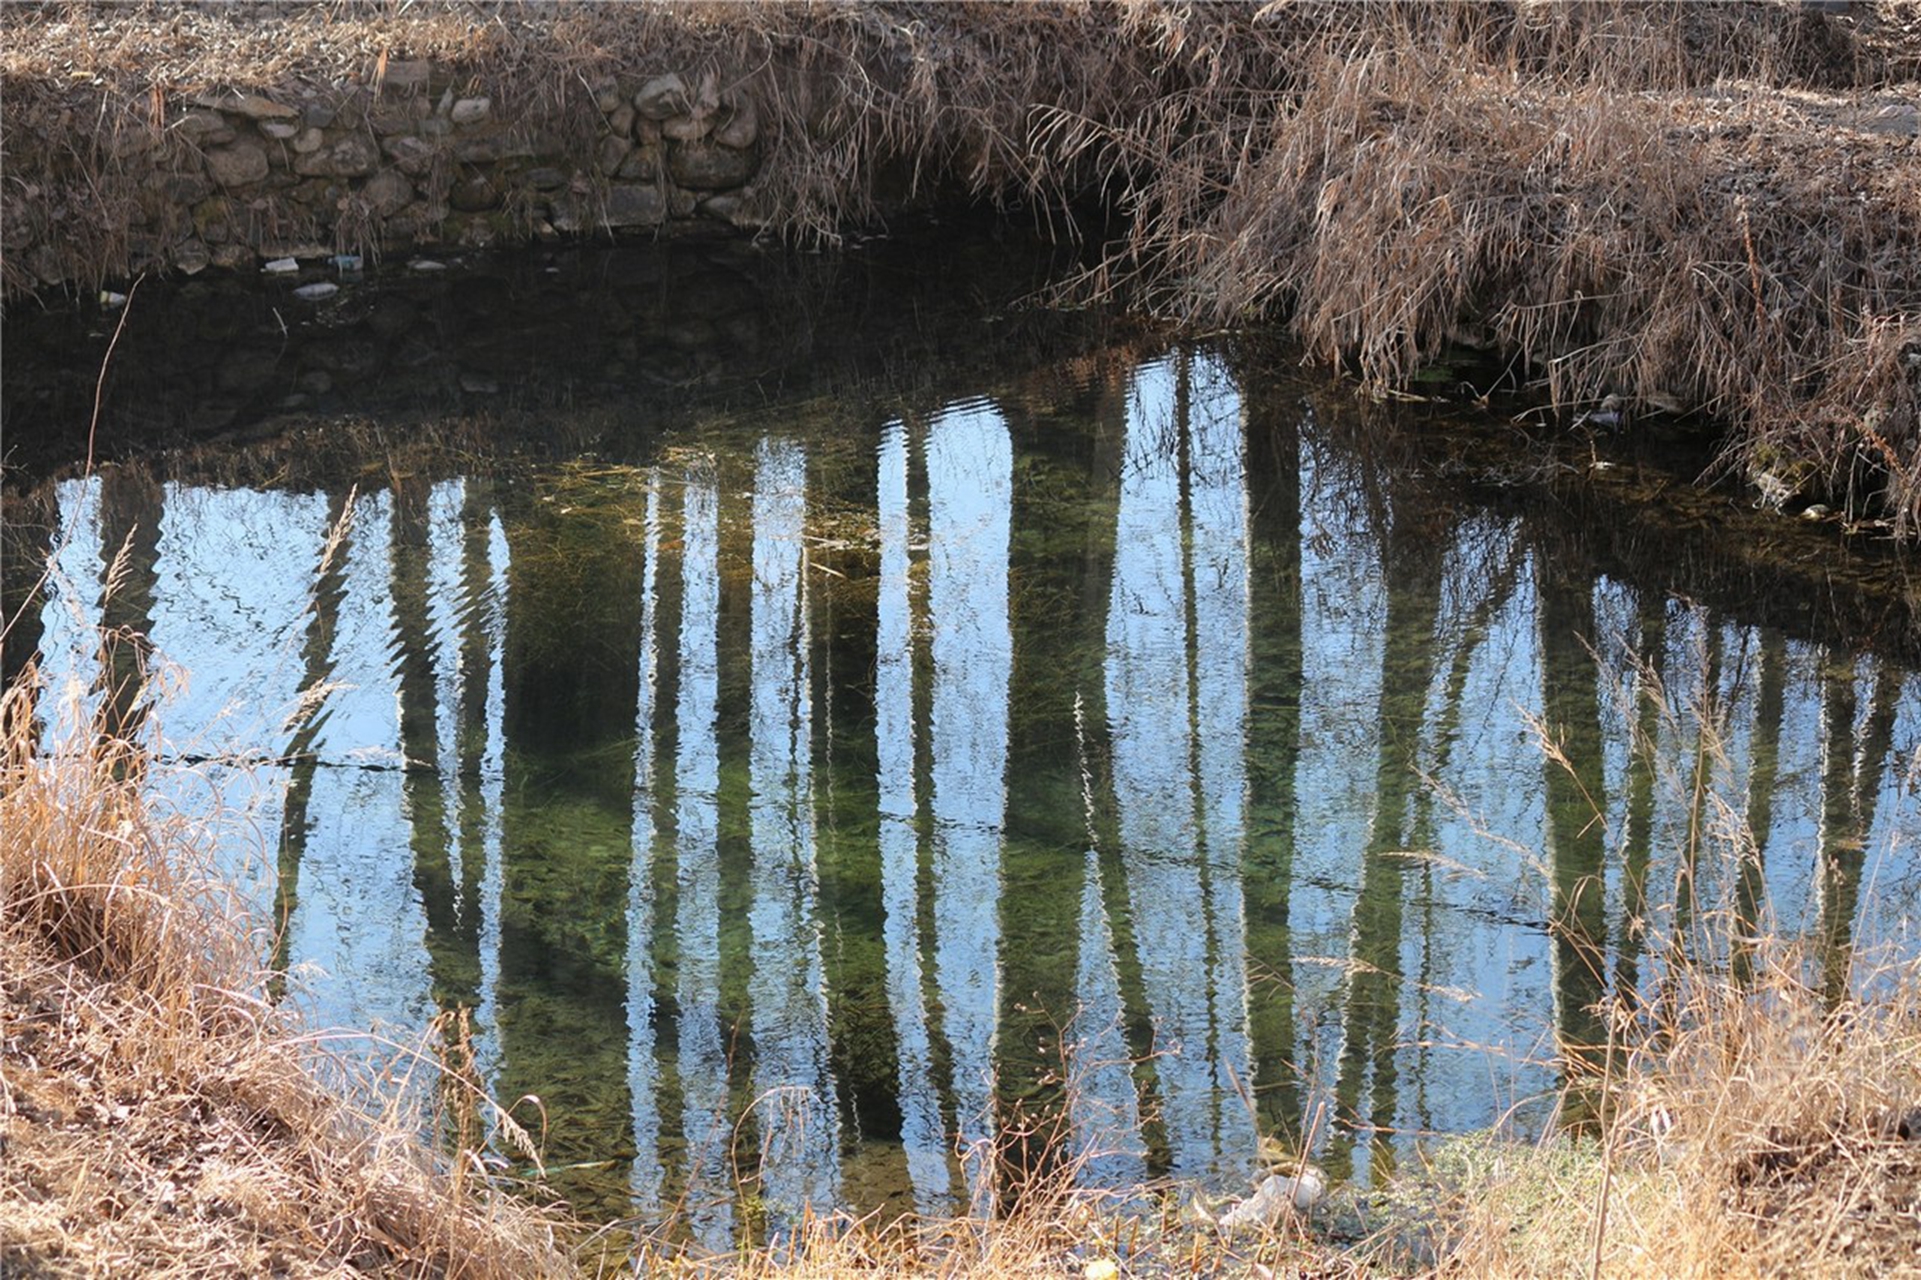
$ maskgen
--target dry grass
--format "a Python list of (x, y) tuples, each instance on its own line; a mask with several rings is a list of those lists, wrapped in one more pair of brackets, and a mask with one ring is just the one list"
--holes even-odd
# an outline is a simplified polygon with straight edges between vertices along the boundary
[[(1450, 1275), (1675, 1277), (1921, 1276), (1921, 959), (1909, 945), (1859, 941), (1843, 952), (1826, 936), (1792, 937), (1770, 922), (1764, 901), (1743, 904), (1735, 886), (1761, 869), (1744, 783), (1730, 764), (1731, 708), (1717, 690), (1676, 706), (1653, 670), (1642, 666), (1635, 682), (1673, 742), (1694, 744), (1678, 769), (1660, 768), (1655, 785), (1686, 813), (1696, 847), (1672, 853), (1668, 894), (1649, 886), (1654, 966), (1641, 987), (1611, 998), (1606, 1053), (1585, 1053), (1569, 1070), (1583, 1105), (1606, 1121), (1597, 1133), (1522, 1146), (1477, 1136), (1444, 1145), (1426, 1170), (1388, 1193), (1398, 1212), (1441, 1222), (1439, 1272)], [(1869, 883), (1886, 850), (1864, 850), (1856, 843), (1851, 854), (1824, 847), (1816, 875), (1830, 875), (1829, 858), (1856, 856)], [(1632, 715), (1636, 755), (1653, 760), (1646, 722)], [(1566, 753), (1544, 736), (1547, 758), (1572, 772)], [(1704, 908), (1696, 915), (1678, 908), (1684, 897)]]
[(1687, 993), (1658, 1022), (1624, 1026), (1623, 1058), (1611, 1087), (1615, 1121), (1599, 1139), (1558, 1137), (1532, 1146), (1475, 1136), (1446, 1144), (1388, 1193), (1390, 1217), (1433, 1221), (1438, 1274), (1451, 1276), (1708, 1278), (1913, 1276), (1921, 1273), (1921, 966), (1909, 960), (1877, 974), (1877, 993), (1830, 1010), (1814, 987), (1796, 982), (1795, 956), (1781, 951), (1758, 986), (1744, 988), (1697, 970), (1686, 977)]
[[(44, 749), (37, 745), (31, 680), (0, 695), (0, 1178), (0, 1272), (18, 1277), (263, 1275), (330, 1276), (352, 1271), (415, 1276), (530, 1277), (570, 1271), (549, 1217), (492, 1185), (469, 1152), (445, 1160), (423, 1142), (423, 1116), (397, 1102), (377, 1111), (356, 1108), (317, 1079), (317, 1068), (352, 1076), (350, 1064), (325, 1063), (314, 1038), (271, 1002), (253, 933), (207, 865), (205, 835), (142, 798), (138, 748), (92, 737), (95, 726), (55, 722)], [(463, 1082), (424, 1068), (457, 1103)]]
[[(414, 5), (332, 2), (229, 6), (9, 5), (0, 19), (10, 130), (37, 129), (64, 140), (46, 156), (15, 154), (12, 221), (60, 242), (73, 277), (93, 281), (128, 270), (146, 251), (130, 235), (149, 150), (177, 146), (162, 125), (188, 95), (211, 88), (372, 83), (383, 57), (434, 57), (510, 116), (567, 144), (599, 127), (593, 97), (616, 78), (675, 68), (754, 102), (768, 144), (757, 210), (779, 234), (827, 241), (911, 194), (1014, 202), (1069, 234), (1068, 208), (1091, 197), (1125, 217), (1122, 239), (1080, 294), (1114, 295), (1197, 321), (1281, 318), (1311, 351), (1398, 385), (1462, 340), (1498, 347), (1520, 381), (1573, 414), (1618, 394), (1632, 411), (1701, 409), (1730, 423), (1726, 468), (1769, 476), (1769, 488), (1888, 515), (1900, 536), (1921, 532), (1921, 174), (1912, 127), (1921, 67), (1921, 7), (1908, 0), (1861, 0), (1840, 20), (1785, 2), (1395, 3), (937, 5), (875, 4)], [(16, 252), (0, 265), (10, 294), (28, 285)]]

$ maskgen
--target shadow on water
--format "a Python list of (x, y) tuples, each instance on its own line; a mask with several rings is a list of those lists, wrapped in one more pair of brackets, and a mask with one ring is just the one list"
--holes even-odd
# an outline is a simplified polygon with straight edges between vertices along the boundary
[[(1338, 1176), (1378, 1177), (1422, 1135), (1544, 1120), (1562, 1083), (1555, 1064), (1600, 1051), (1609, 996), (1661, 997), (1659, 956), (1736, 920), (1729, 966), (1753, 963), (1741, 941), (1761, 928), (1806, 936), (1825, 992), (1844, 995), (1856, 938), (1897, 941), (1921, 886), (1907, 776), (1920, 710), (1912, 650), (1886, 597), (1832, 588), (1833, 610), (1786, 612), (1753, 559), (1716, 562), (1686, 516), (1622, 532), (1625, 492), (1516, 489), (1465, 472), (1483, 424), (1405, 432), (1278, 376), (1258, 350), (1120, 336), (1084, 319), (1021, 315), (1041, 339), (971, 345), (957, 316), (875, 340), (845, 297), (812, 305), (806, 357), (749, 393), (720, 375), (676, 406), (607, 380), (567, 408), (551, 369), (528, 373), (490, 340), (455, 360), (501, 359), (498, 374), (535, 412), (474, 414), (470, 391), (401, 412), (389, 386), (304, 453), (299, 433), (8, 491), (10, 675), (37, 653), (50, 688), (151, 745), (150, 785), (187, 811), (244, 800), (252, 828), (234, 828), (221, 856), (265, 917), (281, 922), (275, 958), (314, 1017), (355, 1026), (419, 1027), (434, 1011), (473, 1011), (476, 1069), (500, 1096), (538, 1098), (556, 1180), (588, 1211), (610, 1217), (686, 1208), (700, 1240), (782, 1235), (807, 1211), (989, 1208), (1017, 1194), (1021, 1177), (1071, 1157), (1083, 1182), (1171, 1175), (1233, 1185), (1258, 1162), (1259, 1142), (1307, 1144)], [(1714, 797), (1727, 797), (1756, 837), (1730, 859), (1709, 836)], [(157, 713), (133, 694), (145, 672), (190, 674)], [(674, 278), (672, 266), (605, 263), (605, 279)], [(851, 316), (839, 365), (819, 317)], [(628, 313), (628, 331), (654, 333), (667, 313)], [(43, 589), (17, 567), (50, 563)]]

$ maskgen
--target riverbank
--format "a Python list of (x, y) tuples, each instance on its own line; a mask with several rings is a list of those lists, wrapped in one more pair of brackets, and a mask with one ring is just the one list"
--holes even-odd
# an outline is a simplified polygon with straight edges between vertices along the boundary
[(441, 6), (392, 12), (331, 3), (134, 9), (14, 6), (7, 11), (6, 291), (117, 284), (142, 271), (218, 269), (554, 237), (662, 233), (703, 224), (821, 242), (912, 208), (981, 200), (1074, 235), (1073, 211), (1103, 210), (1117, 229), (1102, 262), (1063, 287), (1070, 297), (1117, 298), (1202, 323), (1278, 319), (1310, 351), (1384, 388), (1409, 386), (1464, 344), (1500, 353), (1509, 383), (1544, 393), (1567, 423), (1658, 433), (1668, 414), (1703, 413), (1727, 425), (1722, 467), (1789, 511), (1817, 503), (1888, 519), (1895, 537), (1913, 536), (1921, 519), (1921, 136), (1921, 20), (1911, 4), (1295, 5), (1214, 9), (926, 6)]
[[(451, 1156), (422, 1142), (422, 1132), (461, 1136), (483, 1110), (458, 1077), (428, 1060), (380, 1082), (285, 1010), (261, 949), (267, 923), (247, 918), (210, 865), (210, 830), (141, 790), (146, 762), (129, 746), (95, 746), (85, 727), (53, 727), (49, 751), (36, 751), (33, 691), (18, 682), (0, 698), (0, 1273), (13, 1277), (276, 1275), (298, 1277), (357, 1273), (515, 1278), (572, 1275), (557, 1218), (490, 1185), (471, 1147)], [(415, 1028), (428, 1052), (442, 1029)], [(422, 1116), (422, 1096), (438, 1098), (441, 1114)], [(59, 725), (51, 691), (38, 712)]]
[[(542, 1276), (628, 1274), (1017, 1276), (1034, 1275), (1888, 1276), (1914, 1274), (1921, 1227), (1921, 978), (1912, 962), (1876, 970), (1860, 959), (1842, 990), (1820, 980), (1806, 957), (1710, 921), (1664, 953), (1658, 1000), (1614, 1012), (1609, 1046), (1580, 1056), (1568, 1102), (1606, 1118), (1598, 1133), (1533, 1142), (1477, 1135), (1438, 1144), (1422, 1165), (1228, 1231), (1231, 1203), (1196, 1201), (1160, 1184), (1095, 1194), (1076, 1190), (1071, 1163), (1032, 1185), (1005, 1188), (1006, 1215), (992, 1221), (814, 1220), (790, 1243), (715, 1257), (686, 1251), (675, 1216), (598, 1230), (505, 1193), (473, 1145), (450, 1158), (424, 1144), (423, 1131), (474, 1144), (490, 1111), (459, 1074), (424, 1065), (432, 1089), (389, 1087), (386, 1110), (356, 1110), (320, 1081), (324, 1037), (279, 1007), (257, 951), (262, 925), (239, 914), (208, 865), (207, 832), (138, 793), (139, 756), (123, 747), (71, 751), (89, 738), (55, 735), (53, 751), (34, 751), (28, 690), (16, 686), (0, 705), (7, 731), (0, 805), (0, 1145), (0, 1265), (17, 1277), (272, 1275)], [(1701, 865), (1739, 857), (1740, 837), (1708, 837)], [(444, 1111), (425, 1123), (394, 1098), (441, 1097)]]

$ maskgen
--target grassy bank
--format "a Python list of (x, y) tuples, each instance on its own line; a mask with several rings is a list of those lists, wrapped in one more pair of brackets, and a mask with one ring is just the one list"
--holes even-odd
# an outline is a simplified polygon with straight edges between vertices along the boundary
[[(144, 763), (135, 747), (93, 738), (92, 726), (58, 726), (51, 693), (42, 709), (56, 722), (47, 751), (36, 749), (32, 690), (19, 685), (0, 696), (0, 1274), (19, 1277), (383, 1274), (517, 1278), (572, 1274), (551, 1216), (491, 1188), (472, 1149), (443, 1154), (420, 1137), (482, 1110), (458, 1078), (424, 1064), (417, 1074), (434, 1088), (339, 1091), (338, 1080), (366, 1077), (276, 1005), (262, 958), (263, 922), (246, 918), (210, 866), (209, 829), (173, 814), (141, 792)], [(440, 1097), (450, 1115), (423, 1116), (413, 1104), (424, 1094)]]
[[(1603, 1117), (1601, 1126), (1538, 1140), (1487, 1134), (1446, 1141), (1381, 1185), (1339, 1189), (1310, 1212), (1227, 1232), (1169, 1185), (1084, 1193), (1061, 1165), (1036, 1185), (1002, 1188), (1006, 1215), (991, 1221), (817, 1220), (786, 1244), (717, 1257), (688, 1253), (674, 1218), (598, 1230), (508, 1193), (489, 1173), (485, 1145), (513, 1150), (518, 1137), (485, 1130), (493, 1109), (427, 1037), (420, 1065), (347, 1098), (336, 1083), (353, 1065), (323, 1051), (329, 1037), (287, 1013), (261, 960), (272, 926), (244, 915), (211, 867), (213, 826), (183, 819), (154, 795), (162, 767), (109, 735), (113, 722), (73, 723), (43, 697), (44, 733), (34, 732), (32, 690), (21, 685), (0, 701), (0, 1269), (11, 1277), (383, 1274), (504, 1277), (613, 1274), (1019, 1276), (1885, 1276), (1921, 1272), (1921, 975), (1914, 961), (1873, 969), (1755, 937), (1757, 921), (1704, 917), (1667, 939), (1642, 1003), (1609, 1009), (1610, 1043), (1569, 1057), (1570, 1101)], [(1733, 805), (1709, 784), (1697, 790), (1702, 840), (1692, 867), (1724, 882), (1740, 875), (1752, 850)], [(1700, 719), (1701, 761), (1716, 757), (1714, 717)]]
[(427, 57), (455, 65), (463, 85), (557, 136), (582, 131), (609, 76), (660, 66), (699, 67), (755, 102), (770, 159), (761, 181), (776, 234), (827, 239), (908, 199), (990, 198), (1069, 233), (1068, 207), (1095, 200), (1121, 220), (1111, 254), (1073, 288), (1206, 323), (1276, 318), (1311, 351), (1385, 388), (1407, 384), (1463, 343), (1499, 352), (1515, 383), (1544, 393), (1564, 415), (1647, 421), (1673, 411), (1704, 411), (1729, 424), (1724, 463), (1768, 501), (1798, 507), (1815, 499), (1886, 517), (1902, 536), (1921, 531), (1921, 178), (1916, 108), (1921, 82), (1921, 9), (1905, 0), (1851, 3), (1838, 16), (1792, 3), (1285, 3), (1226, 6), (991, 5), (393, 6), (336, 2), (277, 6), (10, 6), (1, 68), (12, 129), (64, 119), (63, 151), (15, 164), (14, 221), (53, 216), (76, 277), (98, 280), (129, 269), (128, 216), (143, 195), (123, 142), (195, 91), (376, 79), (384, 58)]

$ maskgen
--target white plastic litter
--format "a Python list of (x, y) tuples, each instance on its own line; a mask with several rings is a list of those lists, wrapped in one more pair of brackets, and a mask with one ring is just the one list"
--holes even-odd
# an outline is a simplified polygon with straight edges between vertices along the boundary
[(1264, 1179), (1252, 1194), (1219, 1216), (1216, 1224), (1225, 1231), (1272, 1226), (1285, 1207), (1300, 1213), (1306, 1213), (1326, 1197), (1327, 1189), (1326, 1178), (1317, 1170), (1309, 1168), (1296, 1175), (1272, 1175)]

